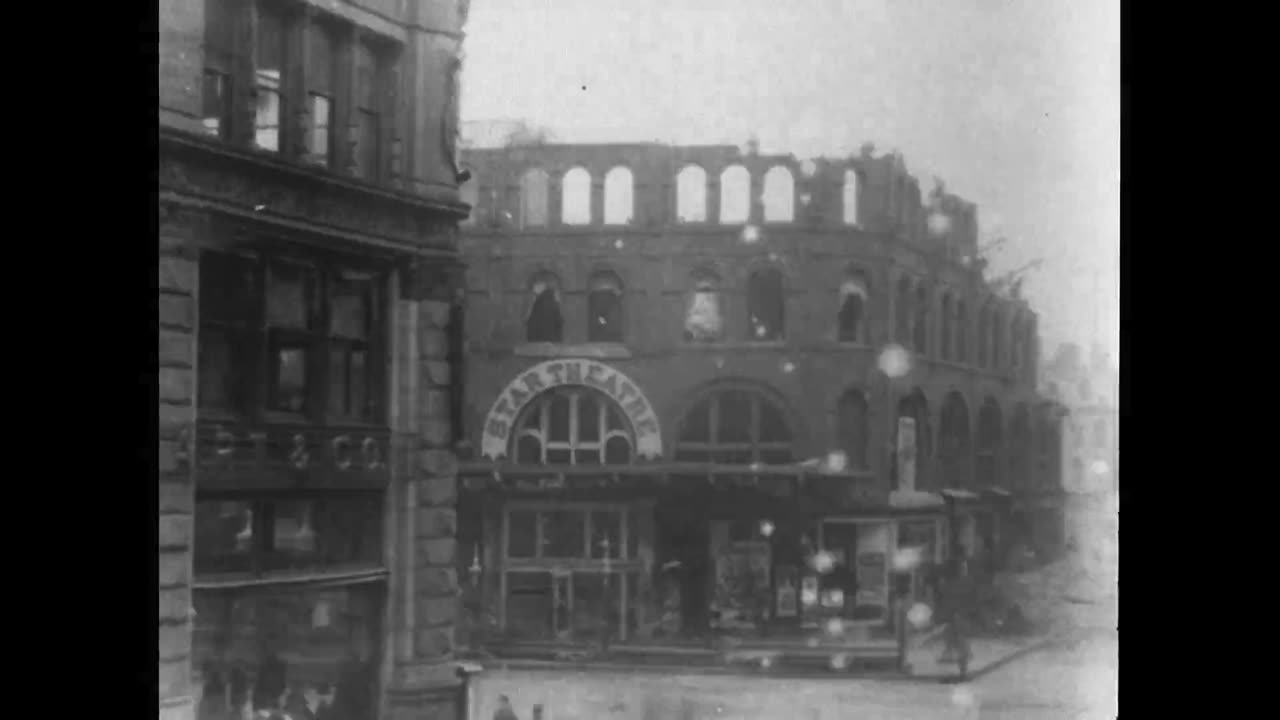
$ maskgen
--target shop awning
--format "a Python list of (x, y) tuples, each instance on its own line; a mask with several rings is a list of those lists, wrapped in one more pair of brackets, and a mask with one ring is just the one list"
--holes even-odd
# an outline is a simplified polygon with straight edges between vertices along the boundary
[(935, 508), (940, 509), (945, 506), (945, 500), (941, 494), (932, 492), (895, 490), (890, 493), (889, 500), (890, 507), (896, 509), (930, 509)]
[(511, 463), (478, 461), (459, 463), (459, 477), (490, 477), (499, 482), (504, 478), (560, 478), (581, 477), (658, 478), (676, 476), (700, 476), (717, 477), (722, 476), (788, 478), (797, 479), (816, 478), (868, 482), (875, 481), (872, 471), (830, 471), (809, 463), (732, 465), (728, 464), (690, 462), (660, 462), (632, 464), (574, 465), (524, 465)]
[(939, 493), (945, 498), (959, 501), (972, 500), (976, 500), (980, 498), (978, 494), (968, 490), (956, 488), (942, 488)]

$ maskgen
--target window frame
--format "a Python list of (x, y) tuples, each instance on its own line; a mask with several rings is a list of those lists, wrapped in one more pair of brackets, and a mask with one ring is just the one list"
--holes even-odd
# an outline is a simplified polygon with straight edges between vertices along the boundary
[[(720, 453), (750, 453), (749, 464), (767, 464), (763, 457), (765, 453), (786, 453), (789, 459), (776, 464), (788, 464), (794, 461), (796, 450), (795, 430), (786, 410), (783, 406), (757, 389), (734, 386), (717, 388), (702, 395), (682, 414), (674, 450), (675, 461), (682, 462), (681, 457), (693, 453), (710, 458), (702, 460), (682, 460), (690, 462), (722, 462), (715, 457)], [(726, 395), (734, 392), (746, 395), (749, 400), (748, 439), (744, 441), (720, 441), (721, 406)], [(767, 405), (773, 409), (790, 438), (786, 440), (761, 440), (762, 414), (762, 408)], [(687, 440), (692, 420), (697, 416), (704, 403), (708, 404), (707, 421), (707, 440)]]
[[(232, 401), (225, 407), (199, 404), (197, 412), (200, 419), (227, 419), (237, 421), (277, 421), (319, 425), (386, 427), (389, 423), (389, 404), (385, 394), (390, 382), (388, 362), (390, 269), (375, 263), (340, 256), (310, 257), (276, 251), (211, 249), (202, 252), (201, 269), (212, 255), (237, 257), (249, 262), (254, 274), (257, 296), (248, 301), (251, 315), (238, 323), (210, 317), (203, 302), (199, 310), (201, 336), (208, 330), (231, 332), (250, 344), (251, 363), (231, 361), (228, 369), (243, 376), (239, 402)], [(366, 395), (371, 406), (367, 415), (354, 415), (330, 412), (330, 353), (336, 342), (329, 334), (332, 315), (331, 298), (335, 276), (344, 271), (370, 275), (370, 300), (367, 305), (368, 323), (367, 338), (363, 341), (368, 350)], [(271, 266), (284, 264), (308, 269), (316, 272), (316, 296), (308, 309), (309, 328), (277, 327), (270, 325), (268, 299)], [(280, 344), (301, 345), (308, 351), (306, 405), (301, 413), (275, 408), (271, 395), (275, 381), (273, 365), (274, 349)]]
[[(588, 343), (624, 343), (626, 339), (625, 293), (620, 279), (612, 273), (596, 273), (590, 278), (587, 295), (587, 333)], [(602, 323), (597, 321), (610, 315), (613, 321)]]
[[(629, 449), (627, 463), (634, 462), (636, 455), (636, 443), (634, 431), (626, 414), (606, 393), (584, 386), (561, 386), (541, 393), (524, 407), (512, 428), (509, 455), (521, 463), (548, 465), (566, 465), (591, 467), (618, 463), (608, 463), (608, 450), (610, 441), (616, 438), (624, 438)], [(566, 429), (566, 440), (555, 440), (552, 427), (554, 410), (553, 405), (557, 398), (568, 398), (568, 425)], [(595, 399), (597, 410), (596, 420), (597, 440), (582, 438), (583, 420), (581, 413), (583, 397)], [(538, 441), (540, 461), (523, 460), (520, 443), (526, 436)], [(549, 457), (551, 452), (568, 452), (568, 463), (551, 463)], [(580, 463), (577, 456), (581, 453), (597, 453), (598, 463)], [(621, 429), (610, 429), (610, 413), (620, 419)], [(536, 427), (531, 425), (535, 417), (538, 421)]]
[[(292, 101), (289, 96), (293, 80), (291, 70), (290, 53), (294, 39), (291, 35), (295, 22), (290, 11), (279, 3), (260, 1), (253, 3), (255, 35), (251, 56), (252, 60), (252, 75), (254, 131), (251, 143), (256, 150), (284, 155), (288, 155), (290, 135), (289, 123)], [(265, 64), (260, 56), (263, 49), (263, 16), (270, 16), (279, 22), (278, 46), (275, 50), (279, 53), (279, 75), (273, 79), (263, 73), (261, 68)], [(261, 117), (264, 94), (275, 95), (275, 147), (269, 147), (259, 142), (258, 138), (263, 129)]]
[[(787, 299), (786, 279), (781, 271), (774, 267), (763, 267), (754, 269), (747, 275), (746, 300), (747, 342), (762, 343), (782, 343), (786, 341)], [(771, 329), (767, 324), (767, 318), (762, 318), (761, 313), (777, 313), (777, 327)], [(768, 329), (764, 334), (759, 333), (761, 329)]]
[[(551, 639), (555, 640), (567, 633), (571, 635), (576, 615), (574, 581), (577, 576), (610, 576), (617, 597), (616, 616), (620, 621), (612, 628), (618, 639), (626, 640), (629, 634), (628, 609), (635, 601), (635, 590), (646, 585), (644, 562), (638, 546), (643, 543), (638, 528), (642, 515), (650, 510), (644, 502), (599, 501), (560, 502), (532, 500), (515, 500), (504, 503), (501, 513), (501, 527), (497, 556), (500, 567), (498, 571), (498, 620), (501, 631), (510, 633), (509, 601), (511, 585), (510, 577), (514, 574), (544, 574), (551, 577)], [(583, 555), (573, 558), (543, 556), (541, 552), (543, 544), (544, 515), (553, 512), (583, 513)], [(595, 513), (616, 512), (621, 516), (618, 531), (621, 544), (617, 557), (594, 557), (592, 551)], [(534, 554), (529, 557), (511, 557), (510, 552), (511, 515), (520, 512), (534, 513)], [(557, 617), (562, 598), (568, 614), (568, 628), (561, 628)], [(598, 628), (589, 628), (587, 633), (598, 632)]]
[[(525, 343), (547, 343), (558, 344), (564, 342), (564, 311), (560, 284), (557, 278), (544, 275), (534, 279), (529, 288), (532, 296), (526, 313), (524, 325)], [(551, 328), (544, 328), (541, 322), (536, 326), (539, 330), (536, 338), (534, 331), (535, 312), (539, 309), (543, 297), (548, 297), (555, 307), (555, 332), (550, 332)], [(549, 316), (547, 322), (551, 322)]]
[[(193, 537), (192, 570), (195, 585), (199, 588), (214, 588), (236, 584), (264, 584), (281, 581), (297, 576), (323, 576), (376, 578), (389, 574), (385, 546), (388, 532), (395, 530), (388, 525), (385, 489), (343, 489), (321, 488), (278, 490), (266, 492), (230, 489), (202, 490), (197, 483), (195, 503), (197, 515), (207, 506), (235, 503), (249, 505), (250, 546), (244, 556), (245, 566), (201, 569), (201, 544)], [(358, 537), (371, 550), (370, 557), (344, 558), (334, 562), (315, 556), (298, 566), (286, 565), (287, 552), (276, 546), (282, 507), (297, 503), (326, 503), (357, 510), (360, 503), (371, 503), (374, 512), (367, 517), (375, 522), (367, 534), (356, 535), (344, 534), (344, 538)]]
[[(725, 294), (722, 289), (722, 282), (719, 275), (706, 270), (696, 270), (691, 276), (691, 287), (684, 297), (681, 335), (683, 343), (691, 345), (713, 345), (725, 343), (728, 339), (725, 306)], [(701, 296), (709, 296), (713, 302), (718, 327), (715, 333), (702, 337), (690, 329), (692, 319), (691, 315)]]
[[(314, 15), (306, 25), (306, 37), (308, 62), (304, 72), (306, 86), (305, 90), (308, 124), (306, 131), (305, 161), (325, 168), (335, 168), (338, 160), (336, 151), (338, 144), (339, 93), (343, 36), (336, 23), (322, 15)], [(317, 45), (320, 41), (326, 43), (329, 61), (327, 68), (323, 68), (315, 59)], [(317, 115), (317, 104), (320, 99), (325, 101), (327, 111), (323, 128)], [(322, 128), (324, 133), (323, 154), (318, 153), (317, 135)]]

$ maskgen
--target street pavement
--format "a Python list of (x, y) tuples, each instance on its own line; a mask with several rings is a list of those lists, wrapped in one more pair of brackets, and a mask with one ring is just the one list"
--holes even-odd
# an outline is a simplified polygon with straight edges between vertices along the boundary
[(490, 720), (501, 707), (504, 695), (519, 720), (534, 720), (534, 705), (541, 705), (541, 720), (818, 720), (896, 718), (1079, 720), (1116, 717), (1118, 639), (1113, 632), (1094, 632), (1075, 642), (1065, 642), (1021, 655), (970, 682), (959, 684), (922, 680), (849, 678), (793, 678), (687, 671), (491, 669), (472, 677), (470, 718)]
[(1075, 639), (1058, 643), (1021, 657), (978, 678), (972, 685), (972, 695), (983, 719), (1025, 718), (1029, 719), (1110, 720), (1118, 715), (1118, 632), (1099, 629), (1080, 633)]

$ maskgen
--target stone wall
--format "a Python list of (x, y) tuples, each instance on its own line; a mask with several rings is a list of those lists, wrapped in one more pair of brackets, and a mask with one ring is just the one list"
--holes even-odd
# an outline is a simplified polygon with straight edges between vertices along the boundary
[(455, 557), (456, 502), (457, 498), (456, 459), (451, 444), (447, 323), (449, 315), (448, 287), (437, 268), (417, 268), (415, 273), (405, 273), (396, 312), (398, 331), (397, 366), (396, 431), (406, 442), (408, 468), (396, 495), (401, 502), (392, 586), (394, 662), (383, 716), (391, 719), (456, 718), (461, 685), (453, 663), (456, 621), (460, 602)]
[(159, 408), (158, 468), (159, 682), (160, 718), (177, 720), (194, 717), (191, 676), (191, 639), (190, 626), (192, 558), (191, 552), (194, 494), (192, 470), (189, 462), (196, 393), (195, 358), (195, 334), (198, 273), (195, 251), (189, 242), (189, 228), (183, 226), (178, 215), (170, 212), (160, 223), (157, 294), (159, 331), (157, 356)]

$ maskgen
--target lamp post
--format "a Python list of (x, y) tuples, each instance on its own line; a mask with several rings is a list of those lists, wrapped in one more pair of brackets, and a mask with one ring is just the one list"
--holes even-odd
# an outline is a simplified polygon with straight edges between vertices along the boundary
[(604, 571), (603, 584), (604, 590), (603, 594), (601, 632), (600, 642), (602, 654), (607, 654), (609, 650), (610, 635), (612, 622), (610, 610), (612, 606), (610, 597), (611, 583), (611, 544), (607, 535), (600, 543), (604, 556), (603, 561)]

